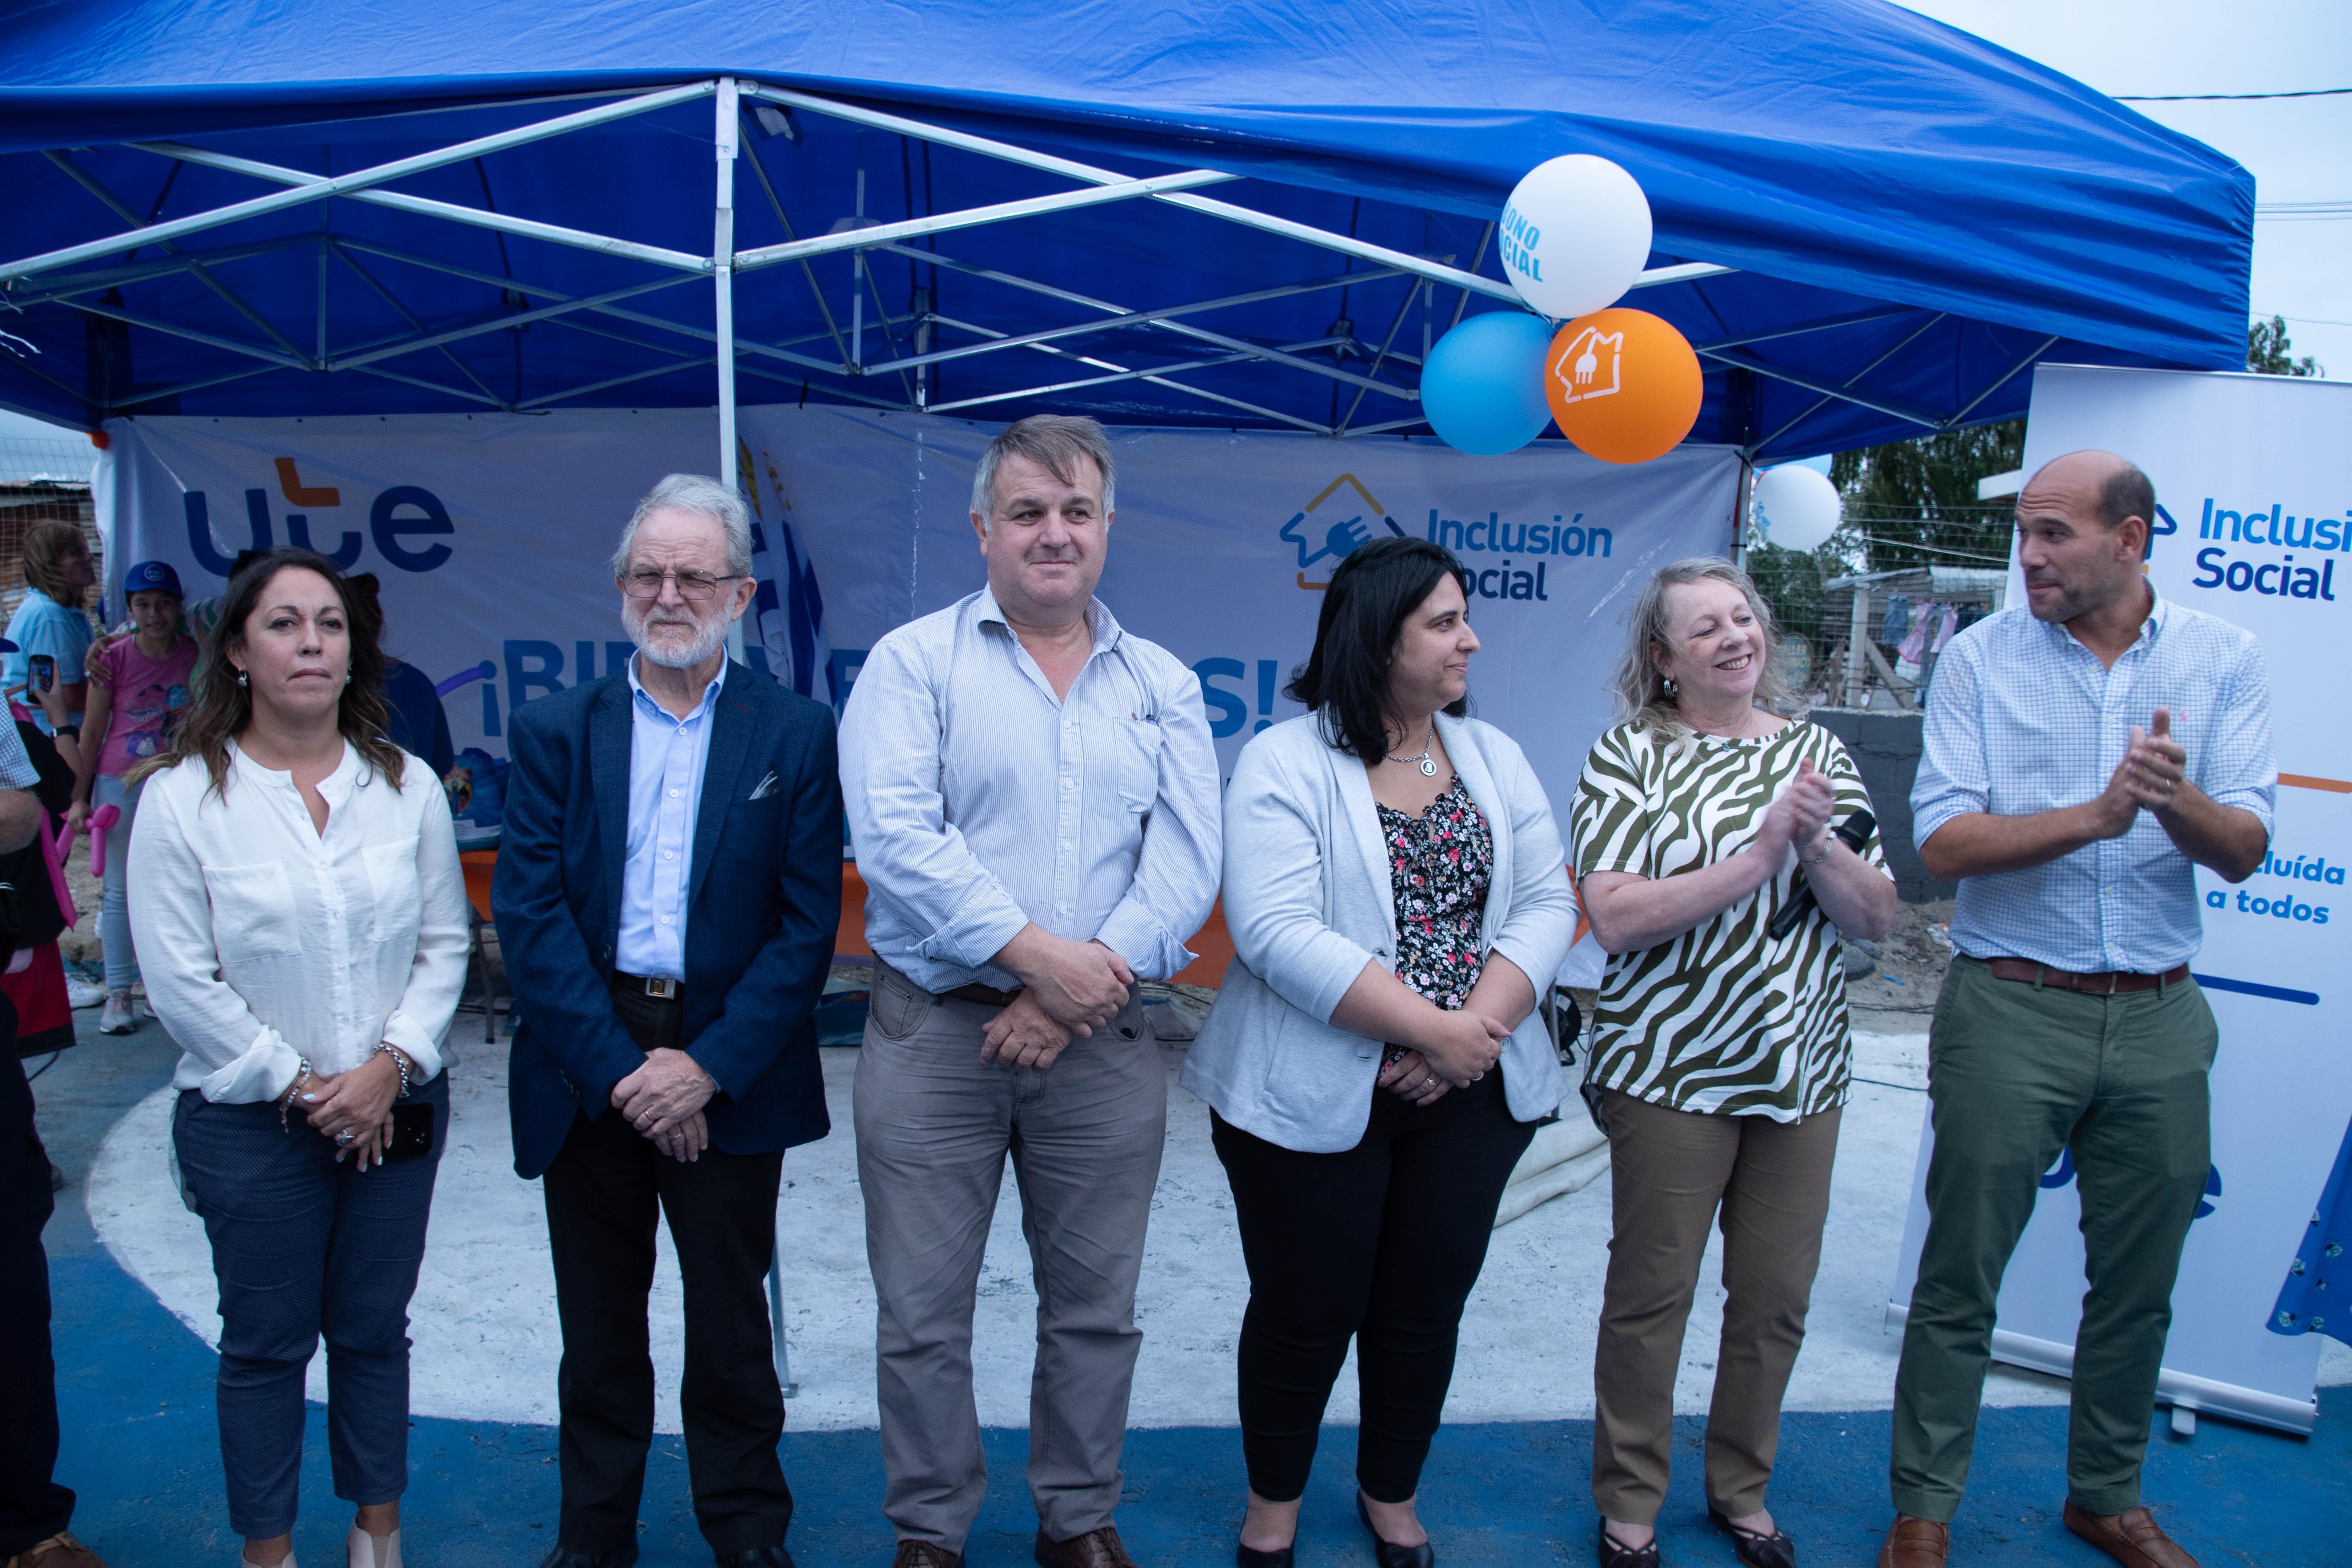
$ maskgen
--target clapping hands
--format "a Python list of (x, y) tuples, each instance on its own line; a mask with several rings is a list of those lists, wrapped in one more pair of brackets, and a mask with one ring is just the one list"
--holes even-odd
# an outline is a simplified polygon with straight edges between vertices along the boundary
[(1817, 771), (1810, 758), (1802, 758), (1791, 784), (1766, 808), (1756, 842), (1757, 850), (1770, 857), (1774, 875), (1784, 866), (1786, 857), (1792, 849), (1801, 862), (1817, 860), (1822, 851), (1835, 804), (1834, 792), (1827, 777)]
[(2129, 830), (2140, 808), (2159, 813), (2170, 810), (2185, 783), (2186, 749), (2171, 737), (2169, 709), (2157, 708), (2147, 731), (2134, 725), (2127, 749), (2095, 803), (2105, 837), (2116, 837)]

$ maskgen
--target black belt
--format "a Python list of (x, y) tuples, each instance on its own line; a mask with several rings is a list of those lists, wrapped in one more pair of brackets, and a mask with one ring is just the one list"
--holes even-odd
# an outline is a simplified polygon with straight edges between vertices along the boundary
[(1009, 1006), (1021, 993), (1019, 989), (1003, 990), (974, 983), (937, 994), (941, 996), (999, 1008)]
[(610, 980), (614, 990), (632, 994), (641, 994), (649, 998), (675, 1003), (682, 1002), (683, 982), (675, 978), (642, 976), (614, 970)]

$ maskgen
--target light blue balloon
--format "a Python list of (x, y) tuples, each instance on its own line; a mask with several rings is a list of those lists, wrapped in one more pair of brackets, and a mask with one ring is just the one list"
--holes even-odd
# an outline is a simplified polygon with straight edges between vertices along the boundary
[(1456, 449), (1475, 455), (1501, 455), (1523, 447), (1540, 434), (1551, 417), (1543, 384), (1543, 364), (1554, 333), (1541, 317), (1518, 310), (1497, 310), (1465, 319), (1433, 346), (1420, 383), (1423, 413), (1440, 437)]

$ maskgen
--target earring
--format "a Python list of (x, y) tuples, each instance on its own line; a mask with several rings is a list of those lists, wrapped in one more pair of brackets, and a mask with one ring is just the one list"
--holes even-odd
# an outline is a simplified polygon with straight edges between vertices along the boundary
[(1676, 695), (1678, 689), (1677, 683), (1672, 677), (1662, 677), (1661, 681), (1662, 689), (1666, 696), (1671, 697)]
[(247, 671), (241, 669), (237, 672), (236, 682), (240, 688), (247, 688), (249, 684), (248, 675)]

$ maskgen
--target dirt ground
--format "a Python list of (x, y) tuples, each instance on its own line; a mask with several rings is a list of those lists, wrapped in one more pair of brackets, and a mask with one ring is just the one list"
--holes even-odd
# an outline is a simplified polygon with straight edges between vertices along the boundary
[(1954, 904), (1948, 899), (1917, 904), (1899, 903), (1894, 926), (1885, 940), (1863, 949), (1875, 948), (1874, 972), (1849, 984), (1849, 998), (1856, 1028), (1881, 1033), (1924, 1033), (1953, 951), (1948, 934)]

